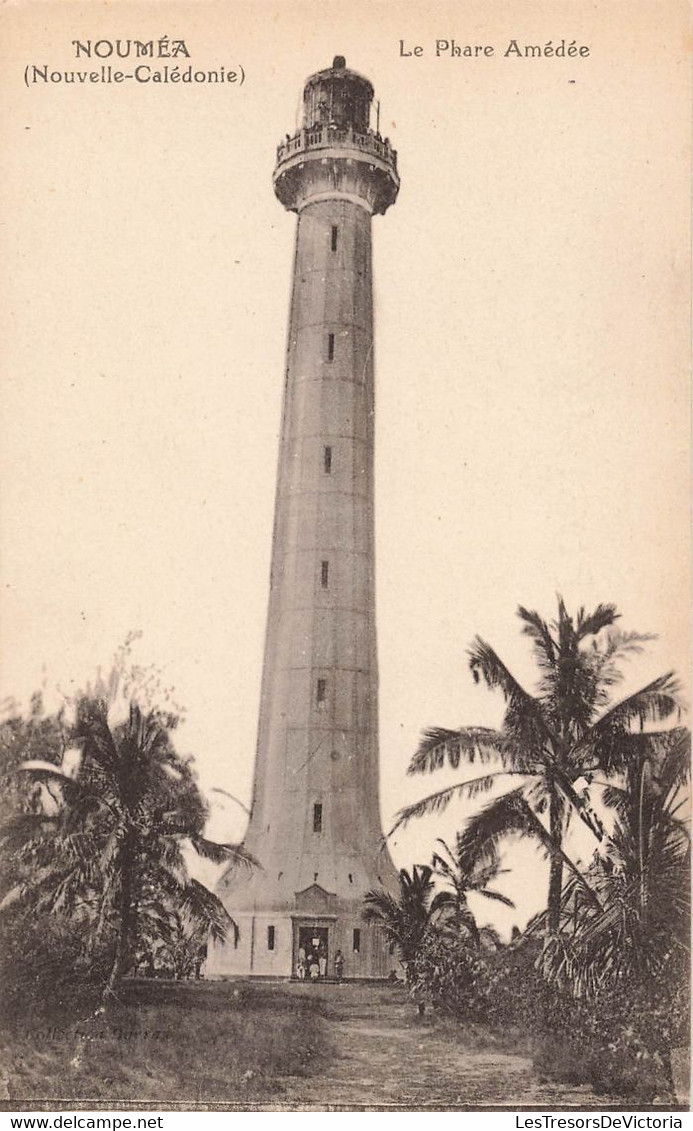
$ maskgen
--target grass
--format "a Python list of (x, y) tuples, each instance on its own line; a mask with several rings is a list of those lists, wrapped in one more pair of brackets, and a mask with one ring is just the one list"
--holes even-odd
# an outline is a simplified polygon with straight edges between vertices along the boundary
[[(172, 983), (142, 981), (125, 984), (120, 1005), (106, 1017), (93, 1015), (93, 1005), (66, 995), (50, 1010), (44, 996), (32, 1017), (25, 1007), (0, 1035), (4, 1045), (8, 1102), (3, 1109), (55, 1110), (208, 1108), (342, 1110), (378, 1110), (400, 1105), (409, 1110), (453, 1110), (478, 1103), (517, 1106), (539, 1076), (551, 1111), (564, 1100), (570, 1106), (591, 1107), (587, 1093), (573, 1094), (572, 1086), (588, 1079), (614, 1104), (615, 1080), (585, 1074), (590, 1047), (566, 1049), (556, 1038), (542, 1042), (508, 1025), (493, 1030), (484, 1023), (446, 1017), (427, 1009), (422, 1018), (404, 988), (357, 985), (329, 986), (256, 982)], [(534, 1053), (535, 1073), (529, 1068)]]
[(258, 986), (241, 983), (140, 983), (127, 985), (121, 1002), (106, 1018), (66, 1018), (49, 1014), (14, 1025), (2, 1034), (4, 1071), (10, 1103), (57, 1108), (61, 1104), (140, 1106), (249, 1105), (274, 1096), (281, 1103), (280, 1076), (301, 1077), (317, 1071), (331, 1058), (333, 1051), (323, 1016), (325, 1005), (319, 998), (295, 997), (278, 985)]

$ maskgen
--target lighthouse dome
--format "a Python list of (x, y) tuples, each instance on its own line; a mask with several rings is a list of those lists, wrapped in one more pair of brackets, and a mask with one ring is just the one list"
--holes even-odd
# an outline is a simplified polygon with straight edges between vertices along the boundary
[(309, 77), (304, 87), (303, 102), (303, 125), (307, 130), (317, 125), (326, 124), (343, 129), (350, 128), (358, 133), (366, 133), (369, 128), (370, 108), (374, 93), (372, 85), (366, 78), (347, 68), (345, 58), (339, 55), (334, 58), (332, 66)]

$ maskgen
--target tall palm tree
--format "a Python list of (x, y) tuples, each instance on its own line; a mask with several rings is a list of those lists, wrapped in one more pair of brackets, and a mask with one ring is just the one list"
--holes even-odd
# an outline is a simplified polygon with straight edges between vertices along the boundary
[(482, 934), (467, 900), (470, 892), (490, 900), (498, 902), (508, 907), (514, 907), (513, 902), (507, 897), (487, 886), (499, 874), (498, 863), (494, 860), (481, 864), (477, 862), (467, 869), (458, 852), (452, 850), (442, 839), (438, 839), (439, 848), (434, 854), (432, 860), (433, 873), (443, 880), (446, 886), (435, 895), (431, 905), (432, 913), (437, 913), (442, 920), (468, 933), (475, 946), (479, 947), (482, 943)]
[[(549, 856), (548, 933), (558, 932), (565, 866), (579, 875), (563, 849), (569, 815), (576, 813), (600, 842), (604, 837), (603, 825), (578, 782), (597, 771), (610, 776), (626, 767), (635, 759), (641, 737), (633, 732), (634, 725), (665, 720), (677, 709), (677, 682), (670, 671), (619, 702), (612, 702), (612, 690), (621, 678), (619, 659), (640, 649), (650, 637), (611, 629), (619, 616), (614, 605), (601, 603), (591, 614), (582, 609), (572, 618), (559, 596), (557, 619), (550, 623), (521, 606), (518, 610), (524, 633), (530, 637), (540, 676), (536, 694), (531, 694), (517, 680), (490, 645), (478, 636), (469, 652), (469, 665), (476, 683), (482, 680), (490, 690), (499, 689), (506, 703), (500, 728), (468, 727), (453, 730), (437, 727), (426, 730), (409, 767), (409, 773), (433, 772), (447, 762), (456, 769), (463, 762), (495, 763), (496, 768), (434, 793), (401, 811), (394, 828), (414, 817), (443, 810), (454, 796), (474, 798), (502, 780), (519, 779), (518, 784), (497, 798), (469, 820), (457, 846), (466, 865), (490, 859), (508, 833), (535, 837)], [(547, 814), (548, 830), (540, 818)]]
[(202, 857), (218, 862), (235, 859), (250, 867), (252, 860), (239, 846), (213, 844), (203, 836), (207, 810), (196, 784), (190, 763), (176, 754), (170, 735), (176, 718), (157, 711), (144, 712), (132, 702), (126, 722), (112, 728), (109, 723), (107, 703), (101, 699), (80, 700), (72, 740), (81, 746), (82, 756), (78, 771), (66, 772), (61, 765), (31, 760), (23, 768), (34, 780), (55, 783), (60, 791), (60, 802), (51, 812), (18, 813), (2, 830), (4, 845), (14, 850), (19, 866), (10, 904), (27, 904), (86, 920), (89, 945), (95, 949), (108, 939), (113, 955), (103, 997), (111, 997), (121, 977), (133, 969), (138, 932), (159, 922), (162, 930), (171, 916), (180, 915), (206, 928), (214, 939), (222, 939), (235, 925), (216, 896), (188, 874), (182, 850), (187, 843)]
[(384, 889), (371, 889), (364, 898), (363, 918), (368, 922), (374, 922), (381, 925), (390, 944), (396, 947), (405, 970), (406, 982), (411, 985), (412, 965), (426, 933), (432, 924), (433, 910), (434, 886), (432, 869), (428, 866), (415, 865), (410, 873), (405, 869), (399, 870), (399, 897), (394, 896)]

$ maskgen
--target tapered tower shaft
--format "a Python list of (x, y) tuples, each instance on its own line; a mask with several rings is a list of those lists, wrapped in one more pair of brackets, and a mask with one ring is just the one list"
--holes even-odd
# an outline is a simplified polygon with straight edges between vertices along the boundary
[[(307, 880), (316, 872), (332, 888), (336, 882), (337, 857), (359, 856), (379, 830), (377, 746), (377, 669), (374, 602), (373, 461), (373, 346), (370, 215), (354, 201), (338, 199), (309, 202), (299, 213), (288, 349), (288, 375), (280, 453), (269, 616), (260, 715), (256, 785), (249, 837), (284, 843), (300, 823)], [(322, 836), (313, 835), (314, 805), (321, 805)]]
[(388, 959), (377, 931), (360, 920), (362, 898), (370, 887), (393, 884), (394, 868), (382, 843), (378, 791), (378, 681), (375, 616), (373, 323), (371, 221), (395, 200), (399, 185), (394, 151), (368, 126), (373, 87), (336, 57), (332, 68), (312, 76), (305, 85), (303, 128), (279, 147), (273, 187), (284, 207), (298, 213), (277, 485), (269, 604), (252, 811), (244, 844), (264, 868), (245, 878), (232, 870), (221, 883), (221, 895), (251, 941), (219, 964), (253, 973), (293, 972), (298, 954), (312, 930), (332, 964), (341, 950), (347, 976), (377, 976), (388, 972)]

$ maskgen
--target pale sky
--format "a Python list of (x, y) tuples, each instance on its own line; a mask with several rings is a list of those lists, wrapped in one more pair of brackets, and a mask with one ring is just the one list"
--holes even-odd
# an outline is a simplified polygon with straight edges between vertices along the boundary
[[(283, 212), (270, 186), (276, 143), (294, 130), (303, 81), (338, 55), (372, 80), (381, 103), (380, 128), (398, 150), (402, 189), (395, 207), (373, 222), (376, 324), (376, 501), (382, 815), (387, 828), (399, 807), (448, 779), (404, 777), (420, 731), (427, 724), (497, 723), (501, 701), (471, 681), (464, 655), (476, 632), (491, 642), (521, 678), (532, 681), (532, 666), (514, 614), (519, 602), (551, 617), (559, 590), (571, 608), (614, 600), (627, 628), (656, 633), (659, 639), (628, 666), (628, 690), (673, 666), (688, 677), (689, 12), (686, 3), (575, 0), (351, 5), (336, 3), (116, 3), (30, 3), (3, 8), (0, 119), (8, 169), (2, 185), (3, 356), (1, 552), (2, 693), (23, 700), (43, 684), (49, 705), (93, 679), (131, 630), (142, 630), (137, 659), (160, 666), (187, 713), (178, 746), (195, 756), (201, 782), (249, 800), (257, 723), (295, 216)], [(244, 68), (244, 85), (24, 83), (25, 66), (88, 70), (112, 61), (75, 59), (72, 39), (156, 39), (184, 39), (195, 70)], [(436, 835), (452, 836), (466, 810), (403, 831), (392, 848), (398, 866), (429, 860)], [(511, 41), (588, 44), (588, 58), (503, 58)], [(214, 794), (214, 835), (240, 837), (244, 812)], [(437, 37), (496, 47), (493, 58), (435, 57)], [(534, 858), (526, 851), (514, 858), (530, 888)], [(400, 42), (425, 48), (419, 58), (401, 56)], [(145, 61), (153, 67), (189, 63), (182, 57)]]

